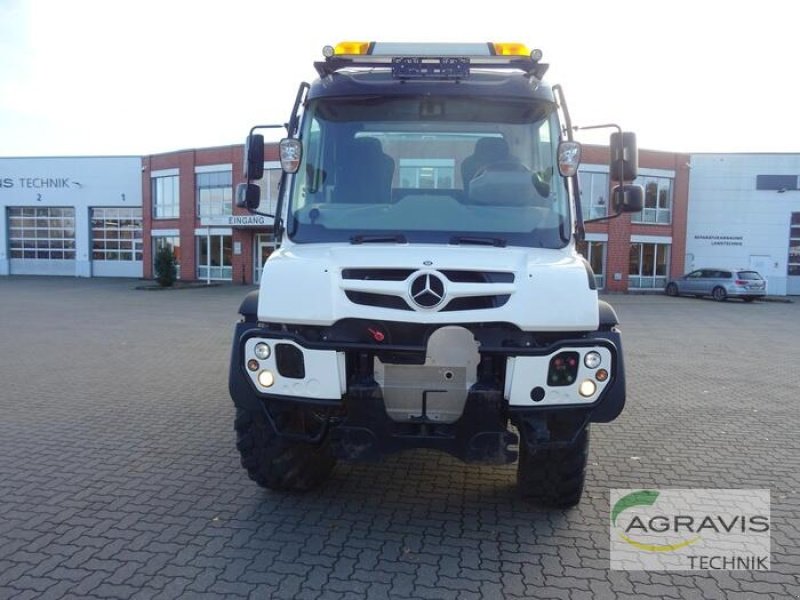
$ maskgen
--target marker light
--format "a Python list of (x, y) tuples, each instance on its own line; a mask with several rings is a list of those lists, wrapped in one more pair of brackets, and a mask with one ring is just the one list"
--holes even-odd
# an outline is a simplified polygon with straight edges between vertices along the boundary
[(533, 61), (536, 62), (540, 61), (543, 57), (543, 53), (541, 49), (535, 49), (531, 51), (530, 56)]
[(271, 352), (270, 347), (265, 343), (261, 342), (256, 344), (254, 348), (254, 352), (257, 358), (261, 360), (265, 360), (270, 357)]
[(250, 359), (247, 363), (247, 368), (251, 371), (256, 371), (258, 370), (260, 365), (258, 361), (254, 359)]
[(602, 361), (601, 356), (597, 351), (591, 351), (586, 354), (584, 358), (584, 363), (587, 368), (591, 369), (595, 369), (600, 366)]
[(579, 394), (584, 397), (590, 397), (595, 394), (596, 388), (596, 384), (592, 381), (587, 379), (582, 382), (579, 387)]
[(334, 52), (337, 55), (367, 55), (369, 52), (370, 42), (356, 41), (345, 41), (336, 45)]
[(322, 53), (325, 58), (329, 58), (333, 56), (335, 52), (335, 50), (333, 46), (327, 45), (322, 48)]
[(570, 141), (564, 141), (559, 144), (558, 151), (558, 163), (559, 173), (565, 177), (572, 177), (577, 173), (581, 158), (581, 147), (578, 142)]
[(526, 45), (520, 43), (496, 42), (491, 44), (494, 50), (494, 54), (498, 56), (530, 56), (531, 52)]
[(258, 373), (257, 378), (258, 382), (261, 386), (266, 388), (271, 387), (274, 383), (274, 376), (271, 371), (267, 370), (263, 370)]
[(300, 140), (293, 138), (283, 138), (279, 144), (279, 151), (281, 166), (286, 173), (296, 173), (299, 168), (302, 154), (302, 146)]
[(604, 369), (600, 369), (595, 373), (595, 377), (598, 381), (603, 382), (607, 380), (608, 378), (608, 373), (609, 372)]

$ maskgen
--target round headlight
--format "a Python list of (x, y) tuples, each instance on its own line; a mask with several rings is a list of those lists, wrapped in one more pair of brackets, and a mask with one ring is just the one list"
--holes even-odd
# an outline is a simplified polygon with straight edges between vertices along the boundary
[(257, 358), (261, 360), (265, 360), (269, 357), (271, 353), (270, 348), (266, 343), (261, 342), (256, 344), (254, 348), (254, 352)]
[(263, 387), (271, 387), (274, 383), (274, 377), (270, 370), (263, 370), (258, 373), (257, 377), (259, 384)]
[(587, 368), (594, 369), (599, 367), (602, 361), (601, 355), (595, 351), (591, 351), (586, 354), (584, 358), (584, 363)]
[(579, 387), (579, 394), (584, 397), (590, 397), (595, 394), (596, 388), (596, 384), (591, 380), (586, 379), (582, 382)]

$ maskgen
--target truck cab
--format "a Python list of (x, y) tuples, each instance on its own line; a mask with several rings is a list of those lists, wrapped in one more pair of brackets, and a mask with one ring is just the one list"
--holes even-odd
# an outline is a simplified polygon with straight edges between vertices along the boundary
[[(325, 59), (315, 64), (320, 78), (301, 87), (280, 148), (284, 173), (275, 224), (280, 245), (264, 265), (260, 292), (244, 301), (231, 352), (230, 393), (237, 408), (236, 431), (243, 466), (257, 483), (272, 489), (308, 489), (325, 481), (337, 460), (379, 460), (385, 455), (413, 448), (440, 450), (468, 462), (503, 464), (518, 460), (518, 484), (522, 495), (552, 506), (572, 506), (581, 498), (591, 422), (611, 422), (625, 403), (625, 378), (621, 342), (614, 309), (599, 300), (590, 266), (575, 250), (583, 229), (577, 174), (580, 156), (560, 89), (545, 85), (541, 53), (519, 44), (393, 44), (350, 42), (323, 50)], [(621, 132), (612, 146), (611, 169), (620, 173), (614, 194), (618, 215), (641, 207), (641, 192), (627, 183), (635, 177), (635, 149)], [(242, 204), (257, 211), (259, 166), (263, 164), (263, 138), (251, 132), (247, 146), (247, 182), (236, 192)]]

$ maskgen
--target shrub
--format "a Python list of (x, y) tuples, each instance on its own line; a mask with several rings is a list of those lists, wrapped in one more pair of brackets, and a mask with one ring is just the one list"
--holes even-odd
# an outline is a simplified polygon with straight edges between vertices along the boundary
[(177, 276), (177, 268), (176, 261), (171, 244), (166, 244), (158, 249), (155, 259), (155, 271), (156, 279), (162, 287), (169, 287), (173, 285)]

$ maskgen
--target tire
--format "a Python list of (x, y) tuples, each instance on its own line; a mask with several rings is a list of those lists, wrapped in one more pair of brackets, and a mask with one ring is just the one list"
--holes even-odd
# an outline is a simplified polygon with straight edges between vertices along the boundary
[(589, 426), (587, 425), (577, 437), (574, 443), (570, 446), (547, 449), (540, 449), (531, 454), (524, 439), (520, 440), (520, 453), (517, 471), (517, 487), (522, 496), (544, 506), (555, 508), (569, 508), (578, 504), (581, 498), (585, 480), (589, 441)]
[(676, 284), (674, 283), (669, 283), (666, 288), (665, 291), (666, 295), (674, 297), (677, 297), (679, 294), (678, 288)]
[[(236, 445), (241, 457), (241, 463), (252, 480), (262, 487), (273, 490), (294, 491), (307, 491), (317, 487), (328, 479), (335, 465), (336, 461), (331, 452), (327, 435), (318, 445), (290, 440), (277, 435), (263, 413), (237, 408), (234, 426), (237, 438)], [(299, 412), (283, 413), (283, 419), (299, 415)]]
[(727, 300), (727, 293), (725, 289), (721, 287), (717, 286), (712, 291), (712, 295), (713, 299), (719, 302), (723, 302)]

